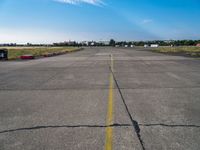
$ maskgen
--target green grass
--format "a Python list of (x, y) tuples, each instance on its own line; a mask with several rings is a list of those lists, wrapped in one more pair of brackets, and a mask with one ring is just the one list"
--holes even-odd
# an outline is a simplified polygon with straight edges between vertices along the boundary
[(184, 54), (189, 56), (200, 57), (200, 47), (192, 46), (182, 46), (180, 47), (161, 47), (153, 49), (153, 51), (163, 53), (179, 54)]
[(70, 52), (78, 50), (78, 48), (70, 47), (0, 47), (2, 50), (2, 48), (6, 48), (8, 51), (8, 59), (16, 59), (20, 57), (21, 55), (25, 55), (28, 54), (33, 55), (37, 57), (37, 56), (41, 56), (45, 54), (59, 52)]

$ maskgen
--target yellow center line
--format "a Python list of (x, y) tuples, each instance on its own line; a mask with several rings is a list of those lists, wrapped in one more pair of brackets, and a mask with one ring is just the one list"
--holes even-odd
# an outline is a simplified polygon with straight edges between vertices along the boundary
[[(106, 129), (106, 133), (105, 146), (105, 150), (112, 150), (113, 142), (113, 127), (109, 127), (113, 124), (113, 95), (114, 97), (113, 92), (113, 88), (114, 84), (113, 86), (114, 82), (113, 75), (114, 74), (110, 73), (109, 93), (108, 102), (108, 107), (107, 114), (106, 127), (107, 125)], [(114, 68), (114, 64), (113, 57), (111, 54), (111, 63), (110, 65), (112, 72)]]

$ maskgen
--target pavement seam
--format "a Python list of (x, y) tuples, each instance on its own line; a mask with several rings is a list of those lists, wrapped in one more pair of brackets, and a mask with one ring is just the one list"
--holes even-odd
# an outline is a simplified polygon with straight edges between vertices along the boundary
[(138, 122), (135, 120), (133, 118), (129, 110), (123, 95), (118, 83), (113, 71), (113, 66), (109, 66), (110, 70), (112, 74), (113, 78), (118, 90), (124, 105), (127, 113), (132, 123), (132, 127), (134, 128), (134, 132), (136, 133), (141, 146), (142, 150), (145, 150), (144, 142), (141, 137), (140, 132), (140, 128)]
[[(96, 87), (96, 88), (94, 87), (92, 88), (83, 88), (85, 89), (79, 88), (64, 88), (50, 89), (52, 88), (46, 89), (1, 89), (0, 87), (0, 91), (62, 91), (67, 89), (68, 90), (85, 90), (83, 91), (92, 90), (97, 90), (101, 89), (103, 90), (107, 90), (110, 88)], [(200, 86), (195, 86), (197, 87), (162, 87), (146, 88), (126, 88), (120, 87), (121, 90), (155, 90), (162, 89), (160, 90), (165, 89), (199, 89), (200, 87)], [(112, 88), (117, 90), (119, 89), (117, 88)]]

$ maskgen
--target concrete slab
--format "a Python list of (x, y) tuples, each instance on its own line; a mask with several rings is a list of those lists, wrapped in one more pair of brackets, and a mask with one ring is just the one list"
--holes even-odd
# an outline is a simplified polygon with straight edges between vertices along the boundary
[[(21, 131), (9, 132), (1, 134), (0, 139), (0, 146), (1, 150), (31, 150), (35, 149), (39, 150), (48, 149), (68, 149), (75, 150), (80, 149), (82, 150), (87, 149), (91, 149), (100, 150), (104, 149), (105, 139), (104, 131), (105, 133), (105, 128), (87, 127), (67, 128), (69, 127), (57, 127), (53, 128), (49, 127), (50, 128), (42, 128), (34, 130), (25, 130)], [(113, 141), (114, 145), (113, 150), (133, 150), (131, 149), (139, 150), (141, 149), (138, 141), (136, 137), (132, 133), (132, 129), (128, 127), (118, 127), (114, 129), (115, 133), (113, 137)]]
[(192, 78), (187, 78), (181, 77), (177, 74), (168, 72), (164, 73), (115, 73), (116, 77), (118, 80), (120, 87), (121, 88), (134, 89), (159, 88), (172, 88), (191, 87), (199, 87), (199, 86), (198, 82), (195, 82), (190, 79)]
[(199, 148), (199, 144), (200, 138), (199, 134), (200, 132), (200, 128), (180, 127), (175, 127), (169, 128), (171, 127), (164, 127), (158, 126), (156, 127), (141, 127), (141, 135), (145, 143), (145, 148), (151, 150), (151, 149), (156, 150), (180, 150), (186, 149), (189, 150), (198, 150)]
[(167, 88), (165, 89), (139, 89), (131, 90), (133, 89), (122, 90), (123, 92), (124, 97), (126, 100), (129, 110), (134, 117), (139, 123), (144, 124), (161, 124), (159, 123), (174, 125), (200, 125), (200, 120), (199, 116), (200, 112), (199, 107), (200, 107), (199, 96), (200, 96), (199, 92), (199, 88), (190, 89), (192, 88), (173, 89), (175, 88)]
[(81, 73), (77, 72), (75, 73), (68, 71), (66, 71), (61, 73), (56, 76), (51, 80), (43, 85), (42, 86), (43, 89), (81, 89), (89, 89), (108, 88), (109, 86), (109, 80), (108, 82), (109, 77), (109, 73), (87, 73), (83, 72)]
[(39, 126), (49, 126), (64, 125), (68, 126), (85, 125), (105, 125), (107, 109), (108, 90), (71, 90), (63, 91), (65, 90), (37, 91), (32, 91), (1, 91), (0, 94), (1, 99), (0, 112), (0, 131), (8, 129), (14, 129)]
[(67, 149), (73, 150), (82, 149), (96, 149), (98, 150), (103, 149), (104, 141), (104, 129), (102, 128), (50, 128), (46, 129), (43, 129), (27, 131), (24, 131), (8, 133), (1, 134), (0, 139), (0, 146), (1, 150), (35, 150), (33, 149), (42, 150), (46, 149), (50, 150), (54, 150)]
[(58, 73), (54, 71), (13, 71), (16, 73), (10, 73), (1, 78), (0, 83), (0, 89), (4, 90), (7, 89), (17, 89), (15, 90), (22, 89), (35, 89), (43, 84), (52, 78)]
[[(118, 86), (114, 85), (113, 91), (114, 95), (113, 104), (114, 108), (113, 119), (113, 149), (117, 150), (142, 149), (140, 138), (144, 144), (144, 149), (200, 149), (198, 142), (200, 135), (199, 129), (200, 123), (199, 114), (200, 80), (199, 76), (200, 68), (199, 60), (195, 59), (178, 56), (172, 56), (155, 53), (141, 48), (105, 48), (87, 48), (83, 51), (55, 57), (35, 60), (25, 62), (17, 61), (0, 63), (0, 149), (6, 150), (53, 149), (103, 149), (105, 145), (107, 111), (108, 107), (109, 81), (110, 71), (109, 67), (111, 62), (109, 54), (112, 54), (114, 59), (114, 73)], [(120, 88), (122, 95), (118, 92)], [(126, 110), (125, 104), (129, 108)]]

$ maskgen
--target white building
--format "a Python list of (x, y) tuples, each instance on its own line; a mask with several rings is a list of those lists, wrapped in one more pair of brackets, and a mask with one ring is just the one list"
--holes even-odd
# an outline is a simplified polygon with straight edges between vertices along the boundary
[(157, 44), (151, 44), (151, 46), (149, 47), (156, 48), (160, 46)]

